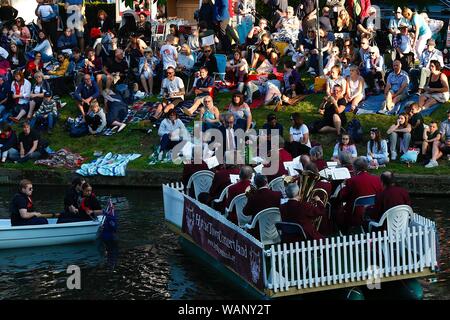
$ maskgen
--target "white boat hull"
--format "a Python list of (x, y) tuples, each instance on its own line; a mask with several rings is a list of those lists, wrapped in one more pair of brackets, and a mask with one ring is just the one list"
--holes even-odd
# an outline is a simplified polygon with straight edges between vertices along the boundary
[(97, 221), (87, 221), (70, 223), (56, 224), (57, 219), (48, 219), (49, 224), (45, 225), (21, 226), (11, 227), (10, 219), (0, 219), (0, 249), (8, 249), (29, 247), (48, 246), (93, 241), (96, 239), (100, 228), (104, 220), (104, 216), (99, 216)]

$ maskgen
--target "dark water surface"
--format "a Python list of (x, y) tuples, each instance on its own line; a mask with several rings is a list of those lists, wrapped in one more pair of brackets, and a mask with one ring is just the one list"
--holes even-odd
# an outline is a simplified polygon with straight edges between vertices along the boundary
[[(111, 244), (101, 242), (72, 245), (9, 250), (0, 250), (0, 299), (53, 299), (57, 298), (70, 299), (238, 299), (244, 297), (215, 273), (185, 254), (178, 245), (176, 236), (165, 226), (161, 191), (153, 189), (98, 189), (94, 191), (104, 203), (111, 194), (119, 216), (118, 242)], [(440, 198), (414, 198), (414, 210), (436, 221), (439, 229), (441, 254), (440, 261), (441, 272), (435, 278), (422, 280), (426, 299), (450, 299), (450, 246), (449, 200)], [(47, 212), (61, 211), (64, 188), (36, 186), (33, 198), (36, 209)], [(78, 265), (81, 270), (81, 290), (67, 290), (66, 282), (69, 275), (66, 271), (69, 265)], [(15, 190), (14, 188), (0, 187), (0, 218), (8, 218), (9, 202)]]

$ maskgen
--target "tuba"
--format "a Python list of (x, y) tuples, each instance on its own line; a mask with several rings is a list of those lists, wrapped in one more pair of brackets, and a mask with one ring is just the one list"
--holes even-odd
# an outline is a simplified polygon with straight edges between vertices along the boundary
[(307, 170), (302, 170), (299, 175), (300, 179), (298, 181), (300, 189), (299, 195), (298, 197), (300, 202), (310, 202), (312, 197), (312, 192), (314, 189), (317, 182), (321, 180), (321, 176), (317, 173)]

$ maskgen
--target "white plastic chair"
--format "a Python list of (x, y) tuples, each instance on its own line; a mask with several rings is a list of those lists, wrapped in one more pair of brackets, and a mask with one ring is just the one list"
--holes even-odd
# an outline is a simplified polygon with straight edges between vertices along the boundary
[(187, 192), (188, 196), (190, 194), (189, 192), (192, 185), (193, 185), (195, 194), (195, 197), (198, 201), (198, 195), (201, 193), (205, 192), (209, 192), (214, 177), (214, 173), (208, 170), (202, 170), (193, 174), (190, 178), (187, 185)]
[(224, 201), (224, 200), (228, 193), (228, 190), (231, 185), (229, 185), (225, 188), (224, 188), (220, 195), (218, 199), (213, 200), (213, 202), (218, 204)]
[(282, 197), (285, 198), (286, 196), (283, 176), (281, 176), (274, 179), (269, 183), (268, 187), (273, 191), (279, 191), (282, 193)]
[(410, 218), (413, 214), (413, 211), (411, 207), (407, 205), (398, 205), (386, 211), (378, 222), (373, 221), (369, 222), (369, 232), (371, 232), (372, 227), (381, 227), (387, 218), (387, 232), (390, 237), (394, 237), (398, 234), (400, 235), (400, 239), (405, 237), (407, 228), (408, 228)]
[[(400, 241), (400, 253), (403, 259), (405, 252), (403, 245), (403, 241), (406, 237), (406, 232), (409, 225), (410, 218), (413, 214), (413, 211), (411, 207), (407, 205), (398, 205), (386, 211), (378, 222), (373, 221), (369, 222), (368, 228), (370, 233), (373, 227), (382, 227), (386, 219), (387, 221), (387, 233), (390, 241)], [(391, 266), (391, 260), (389, 252), (386, 252), (384, 248), (382, 249), (386, 266)], [(408, 250), (411, 248), (405, 248)]]
[(232, 199), (228, 208), (225, 209), (225, 216), (228, 217), (229, 213), (233, 211), (233, 208), (235, 208), (239, 227), (243, 228), (246, 224), (251, 222), (251, 216), (247, 216), (243, 214), (243, 209), (247, 203), (248, 197), (244, 194), (239, 194)]
[(272, 207), (263, 210), (258, 213), (253, 219), (252, 224), (245, 224), (245, 229), (249, 230), (254, 229), (257, 222), (259, 225), (260, 241), (265, 245), (278, 244), (281, 240), (275, 224), (278, 222), (281, 222), (281, 217), (279, 208)]

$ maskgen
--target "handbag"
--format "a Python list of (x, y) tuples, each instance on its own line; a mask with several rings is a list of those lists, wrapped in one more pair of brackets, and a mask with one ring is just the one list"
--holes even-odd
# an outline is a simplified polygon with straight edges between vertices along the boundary
[(324, 92), (326, 89), (326, 82), (327, 82), (326, 78), (325, 78), (318, 76), (319, 77), (315, 77), (314, 82), (314, 92), (317, 93)]

